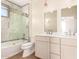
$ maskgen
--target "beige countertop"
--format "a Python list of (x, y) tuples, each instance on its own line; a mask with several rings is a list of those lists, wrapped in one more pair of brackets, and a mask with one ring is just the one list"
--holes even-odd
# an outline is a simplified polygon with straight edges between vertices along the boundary
[(73, 35), (60, 35), (54, 34), (56, 35), (52, 34), (53, 35), (49, 34), (39, 34), (35, 36), (42, 36), (51, 37), (55, 37), (68, 39), (77, 39), (77, 36)]

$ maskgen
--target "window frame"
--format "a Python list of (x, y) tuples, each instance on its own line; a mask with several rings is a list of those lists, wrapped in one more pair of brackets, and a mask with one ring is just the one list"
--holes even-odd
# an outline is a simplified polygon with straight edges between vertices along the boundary
[(7, 16), (2, 16), (1, 14), (1, 17), (5, 17), (9, 18), (10, 14), (10, 10), (9, 6), (3, 3), (1, 3), (1, 9), (3, 5), (5, 7), (8, 9), (2, 8), (6, 10), (7, 10), (8, 14)]

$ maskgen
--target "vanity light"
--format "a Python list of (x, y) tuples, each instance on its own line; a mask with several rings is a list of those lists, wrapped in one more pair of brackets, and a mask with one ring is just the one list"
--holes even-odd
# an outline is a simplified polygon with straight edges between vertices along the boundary
[(71, 8), (71, 4), (69, 4), (68, 8)]
[(68, 8), (71, 8), (71, 5), (69, 5)]
[(45, 0), (44, 6), (46, 7), (48, 4), (47, 5), (47, 0)]

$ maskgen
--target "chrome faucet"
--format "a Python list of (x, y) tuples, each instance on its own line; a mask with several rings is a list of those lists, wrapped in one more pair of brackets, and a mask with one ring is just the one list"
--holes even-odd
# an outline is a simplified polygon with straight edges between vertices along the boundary
[(48, 34), (52, 35), (52, 32), (45, 32)]

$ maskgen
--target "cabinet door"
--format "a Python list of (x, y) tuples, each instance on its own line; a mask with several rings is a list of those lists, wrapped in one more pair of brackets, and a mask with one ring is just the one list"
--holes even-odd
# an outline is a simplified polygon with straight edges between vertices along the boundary
[(44, 41), (40, 41), (36, 40), (35, 47), (35, 56), (36, 56), (43, 59), (49, 59), (49, 43)]
[(76, 48), (77, 47), (67, 46), (62, 45), (61, 48), (61, 59), (77, 59), (76, 56), (77, 56), (76, 53), (77, 55)]

